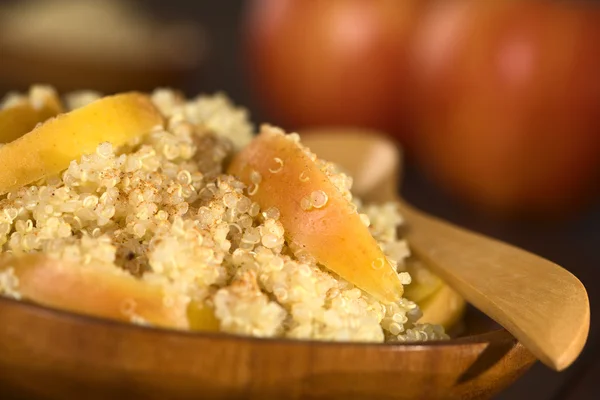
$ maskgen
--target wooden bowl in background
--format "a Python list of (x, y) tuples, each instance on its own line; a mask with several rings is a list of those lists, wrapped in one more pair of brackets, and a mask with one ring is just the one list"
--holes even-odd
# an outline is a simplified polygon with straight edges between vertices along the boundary
[(198, 74), (206, 56), (207, 44), (206, 32), (196, 23), (180, 19), (175, 20), (154, 14), (143, 3), (126, 0), (104, 0), (100, 2), (93, 0), (30, 0), (0, 5), (0, 52), (2, 59), (0, 66), (0, 91), (25, 89), (31, 85), (39, 83), (53, 85), (61, 92), (85, 89), (90, 89), (106, 93), (136, 90), (148, 91), (161, 86), (181, 87), (192, 74)]

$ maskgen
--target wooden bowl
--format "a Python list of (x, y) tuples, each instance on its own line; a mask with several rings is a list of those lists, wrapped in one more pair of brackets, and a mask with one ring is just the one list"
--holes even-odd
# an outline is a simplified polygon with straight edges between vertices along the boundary
[[(489, 398), (511, 384), (535, 362), (534, 357), (506, 331), (475, 310), (469, 310), (458, 335), (450, 341), (421, 344), (381, 344), (335, 343), (273, 339), (260, 339), (223, 334), (193, 333), (142, 327), (59, 311), (28, 303), (0, 298), (0, 398), (27, 398), (64, 399), (81, 398), (84, 392), (86, 399), (234, 399), (470, 399)], [(381, 162), (389, 147), (370, 147), (347, 139), (342, 141), (330, 158), (341, 161), (345, 158), (349, 169), (355, 168), (366, 153)], [(387, 193), (378, 182), (375, 193)], [(362, 188), (370, 187), (366, 179)]]
[(142, 327), (58, 311), (36, 305), (1, 298), (0, 306), (0, 398), (24, 398), (63, 399), (80, 398), (84, 392), (86, 399), (301, 399), (472, 399), (489, 398), (511, 384), (535, 362), (534, 357), (508, 333), (477, 312), (468, 311), (466, 319), (466, 335), (446, 342), (424, 344), (375, 344), (333, 343), (249, 338), (224, 334), (189, 333)]

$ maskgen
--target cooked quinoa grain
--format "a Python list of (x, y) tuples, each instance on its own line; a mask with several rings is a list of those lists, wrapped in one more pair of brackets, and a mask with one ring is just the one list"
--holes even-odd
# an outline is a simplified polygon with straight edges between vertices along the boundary
[[(203, 304), (213, 310), (222, 331), (250, 336), (364, 342), (432, 340), (447, 338), (441, 327), (418, 323), (420, 312), (416, 304), (406, 299), (385, 305), (317, 264), (305, 250), (295, 248), (286, 241), (279, 210), (275, 207), (263, 210), (248, 197), (261, 186), (262, 178), (259, 173), (252, 174), (250, 187), (224, 173), (226, 163), (235, 151), (251, 141), (253, 130), (246, 111), (236, 107), (222, 94), (202, 96), (190, 101), (174, 91), (161, 89), (152, 93), (152, 100), (167, 120), (166, 129), (152, 132), (136, 143), (117, 148), (108, 143), (100, 144), (95, 152), (72, 162), (62, 174), (10, 192), (0, 200), (0, 243), (3, 252), (16, 254), (38, 252), (84, 265), (106, 265), (125, 271), (143, 281), (164, 287), (164, 305), (181, 298)], [(305, 148), (306, 153), (318, 164), (346, 199), (353, 201), (363, 221), (377, 240), (389, 261), (396, 266), (404, 285), (412, 280), (403, 267), (410, 253), (407, 243), (396, 235), (403, 220), (393, 204), (363, 206), (351, 193), (352, 179)], [(11, 269), (0, 272), (0, 294), (19, 299), (19, 283)], [(307, 210), (328, 207), (328, 194), (317, 190), (301, 201)], [(74, 108), (87, 104), (98, 96), (90, 91), (70, 95), (68, 106)], [(286, 167), (281, 159), (273, 159), (272, 174)], [(131, 322), (146, 324), (132, 312)], [(289, 140), (298, 141), (298, 135), (288, 135)]]

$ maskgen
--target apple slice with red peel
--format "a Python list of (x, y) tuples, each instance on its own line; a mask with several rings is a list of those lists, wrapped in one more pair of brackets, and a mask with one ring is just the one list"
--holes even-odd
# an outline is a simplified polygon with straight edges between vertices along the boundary
[(136, 317), (153, 325), (171, 328), (187, 329), (190, 324), (187, 317), (188, 300), (173, 295), (172, 301), (164, 301), (168, 296), (163, 287), (142, 281), (113, 266), (97, 264), (81, 265), (55, 259), (39, 254), (29, 254), (20, 256), (5, 256), (0, 263), (0, 272), (11, 269), (18, 280), (17, 290), (23, 298), (42, 305), (83, 314), (117, 320), (131, 322)]
[(281, 130), (268, 126), (263, 126), (259, 135), (232, 159), (228, 172), (247, 184), (249, 197), (260, 205), (263, 211), (275, 206), (280, 212), (280, 220), (285, 230), (288, 242), (312, 255), (318, 262), (382, 302), (397, 302), (403, 296), (403, 286), (398, 275), (361, 219), (354, 206), (334, 184), (330, 178), (330, 173), (316, 162), (316, 157), (305, 148), (291, 135), (287, 135)]

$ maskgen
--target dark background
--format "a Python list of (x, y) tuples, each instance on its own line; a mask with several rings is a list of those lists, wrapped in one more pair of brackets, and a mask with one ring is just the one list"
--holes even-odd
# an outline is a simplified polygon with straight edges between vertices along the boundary
[(244, 65), (241, 46), (241, 35), (240, 28), (242, 23), (245, 1), (241, 0), (173, 0), (169, 1), (159, 0), (145, 0), (144, 3), (163, 16), (189, 19), (199, 22), (204, 28), (208, 36), (209, 45), (206, 63), (199, 75), (190, 79), (187, 87), (183, 88), (189, 94), (195, 94), (199, 92), (207, 92), (224, 91), (238, 104), (246, 106), (251, 112), (255, 123), (260, 121), (259, 111), (253, 103), (244, 74)]

